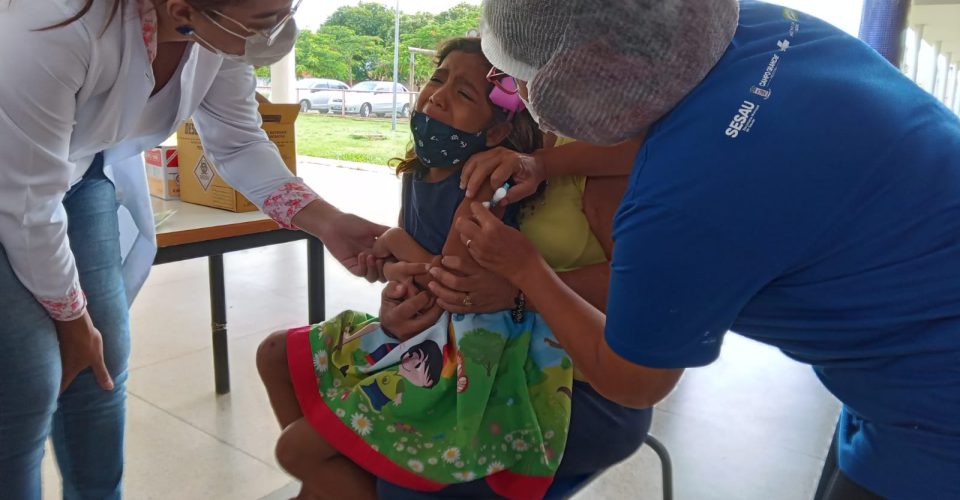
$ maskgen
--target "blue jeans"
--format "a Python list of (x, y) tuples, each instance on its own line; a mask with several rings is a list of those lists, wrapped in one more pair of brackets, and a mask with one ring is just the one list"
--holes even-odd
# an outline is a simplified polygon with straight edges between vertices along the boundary
[(63, 480), (64, 499), (119, 499), (123, 462), (123, 443), (127, 365), (130, 348), (127, 303), (122, 279), (116, 193), (113, 185), (103, 174), (102, 159), (99, 155), (83, 180), (69, 191), (63, 203), (68, 216), (68, 234), (79, 272), (81, 285), (87, 296), (89, 313), (103, 337), (106, 364), (116, 385), (113, 391), (104, 391), (98, 386), (90, 368), (81, 372), (63, 394), (58, 396), (61, 377), (61, 363), (55, 326), (46, 312), (13, 273), (4, 249), (0, 246), (0, 404), (0, 499), (39, 500), (41, 488), (40, 467), (46, 438), (52, 434), (56, 458)]

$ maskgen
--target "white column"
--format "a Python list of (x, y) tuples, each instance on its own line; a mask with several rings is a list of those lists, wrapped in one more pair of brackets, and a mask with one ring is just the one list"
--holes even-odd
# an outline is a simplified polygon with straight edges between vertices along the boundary
[(295, 64), (295, 50), (290, 53), (281, 60), (270, 67), (271, 75), (271, 96), (270, 100), (275, 103), (298, 103), (299, 99), (297, 95), (296, 85)]
[(960, 68), (958, 68), (955, 78), (953, 91), (952, 102), (950, 107), (958, 114), (960, 114)]
[(956, 94), (956, 84), (959, 77), (960, 79), (960, 69), (948, 58), (948, 65), (950, 78), (948, 78), (947, 84), (945, 89), (943, 102), (948, 108), (953, 106)]
[(910, 68), (909, 76), (912, 81), (916, 82), (918, 74), (919, 57), (920, 53), (921, 45), (923, 38), (922, 38), (925, 27), (926, 26), (921, 24), (914, 28), (914, 45), (915, 49), (913, 54), (912, 61)]
[(945, 54), (945, 62), (943, 77), (942, 75), (943, 82), (942, 86), (938, 86), (936, 96), (940, 101), (945, 103), (948, 95), (949, 95), (949, 88), (952, 84), (951, 77), (952, 74), (951, 63), (953, 55), (951, 51)]
[(939, 63), (942, 47), (942, 41), (937, 41), (934, 45), (934, 50), (933, 59), (934, 69), (931, 88), (927, 90), (935, 96), (937, 95), (938, 81), (941, 76), (939, 69)]

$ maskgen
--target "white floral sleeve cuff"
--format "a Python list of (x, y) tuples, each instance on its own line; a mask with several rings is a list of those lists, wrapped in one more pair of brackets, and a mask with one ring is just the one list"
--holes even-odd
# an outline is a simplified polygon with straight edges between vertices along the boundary
[(39, 303), (47, 310), (52, 319), (59, 321), (70, 321), (79, 318), (84, 312), (86, 308), (87, 302), (85, 295), (81, 289), (79, 283), (75, 283), (65, 296), (51, 299), (47, 298), (38, 298)]
[(263, 204), (263, 212), (274, 220), (282, 227), (288, 229), (296, 229), (291, 220), (305, 207), (310, 203), (321, 198), (314, 191), (305, 184), (302, 179), (296, 178), (295, 182), (288, 182), (268, 196)]

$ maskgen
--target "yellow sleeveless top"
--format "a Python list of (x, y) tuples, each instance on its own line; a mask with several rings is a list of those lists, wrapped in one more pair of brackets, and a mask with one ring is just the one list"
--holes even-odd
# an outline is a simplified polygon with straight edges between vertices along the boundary
[[(521, 211), (520, 230), (531, 241), (554, 271), (561, 272), (573, 270), (595, 264), (607, 262), (606, 255), (601, 244), (592, 231), (588, 220), (583, 210), (583, 196), (587, 179), (583, 176), (563, 176), (550, 179), (541, 198), (530, 203)], [(582, 381), (586, 381), (581, 372), (574, 366), (574, 379)], [(559, 138), (557, 146), (570, 142)]]
[[(564, 272), (608, 261), (602, 246), (593, 233), (588, 220), (583, 211), (583, 196), (586, 184), (586, 176), (564, 176), (550, 179), (544, 193), (540, 198), (529, 203), (522, 211), (520, 221), (520, 230), (536, 247), (549, 265), (557, 272)], [(557, 146), (570, 142), (560, 139)]]

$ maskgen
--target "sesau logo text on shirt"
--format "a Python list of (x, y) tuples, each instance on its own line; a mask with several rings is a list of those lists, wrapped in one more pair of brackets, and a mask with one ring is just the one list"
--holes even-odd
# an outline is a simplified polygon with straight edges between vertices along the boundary
[(731, 120), (724, 134), (733, 139), (737, 138), (741, 132), (745, 133), (749, 132), (755, 121), (755, 116), (759, 108), (759, 105), (749, 100), (744, 100), (740, 106), (736, 114)]
[[(787, 38), (778, 39), (776, 43), (777, 51), (772, 54), (764, 70), (760, 80), (756, 85), (751, 86), (749, 90), (750, 94), (766, 101), (770, 99), (772, 94), (772, 83), (778, 71), (782, 56), (790, 50), (794, 43), (790, 41), (799, 31), (799, 13), (785, 7), (783, 11), (784, 18), (790, 21), (790, 25)], [(754, 124), (760, 105), (751, 100), (744, 100), (725, 131), (725, 135), (734, 140), (742, 133), (749, 133)]]
[(779, 54), (773, 54), (767, 66), (759, 83), (759, 86), (764, 88), (769, 87), (770, 83), (776, 74), (780, 58)]

